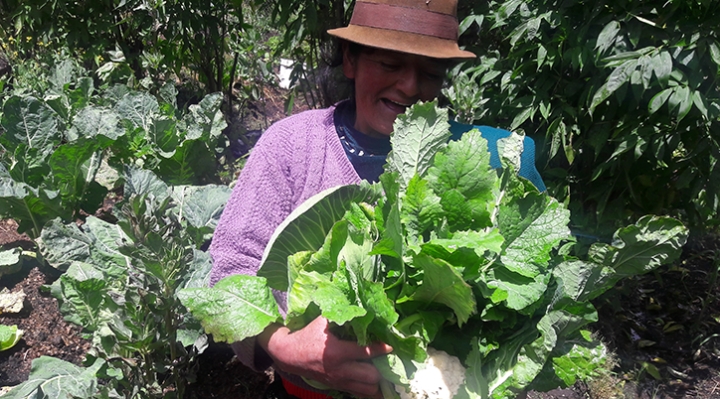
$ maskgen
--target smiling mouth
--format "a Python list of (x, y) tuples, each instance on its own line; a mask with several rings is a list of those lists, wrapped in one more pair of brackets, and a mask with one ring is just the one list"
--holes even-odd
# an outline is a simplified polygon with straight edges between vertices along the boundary
[(405, 112), (406, 108), (413, 104), (406, 104), (398, 102), (385, 98), (384, 97), (383, 101), (388, 107), (399, 114)]

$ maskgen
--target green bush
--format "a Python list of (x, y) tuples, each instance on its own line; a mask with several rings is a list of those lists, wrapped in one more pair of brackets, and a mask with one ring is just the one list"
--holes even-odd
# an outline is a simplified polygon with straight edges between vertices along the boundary
[(720, 65), (720, 44), (715, 17), (720, 10), (720, 3), (709, 1), (603, 1), (507, 0), (465, 4), (462, 42), (480, 56), (476, 62), (463, 65), (453, 72), (462, 79), (475, 81), (477, 85), (457, 85), (445, 91), (456, 113), (464, 119), (477, 119), (482, 123), (522, 131), (541, 142), (538, 163), (553, 195), (569, 202), (575, 226), (603, 236), (620, 224), (646, 213), (673, 213), (695, 227), (718, 225), (716, 215), (720, 209), (720, 92), (718, 80)]
[(6, 0), (1, 3), (4, 11), (0, 16), (0, 37), (13, 38), (14, 46), (23, 58), (31, 58), (46, 45), (56, 48), (68, 46), (74, 57), (83, 61), (86, 67), (100, 68), (102, 73), (107, 73), (116, 64), (126, 64), (133, 70), (135, 79), (146, 88), (157, 87), (172, 74), (179, 75), (184, 68), (197, 76), (206, 86), (206, 93), (220, 91), (227, 87), (223, 84), (230, 52), (227, 39), (230, 32), (243, 30), (242, 0), (232, 0), (213, 2), (194, 0), (153, 1), (147, 0), (100, 0), (66, 1), (30, 0), (26, 1)]

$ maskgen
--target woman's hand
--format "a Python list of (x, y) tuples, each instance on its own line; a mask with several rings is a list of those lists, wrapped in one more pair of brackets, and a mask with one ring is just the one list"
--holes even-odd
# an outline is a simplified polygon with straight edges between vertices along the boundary
[(336, 390), (347, 392), (359, 397), (380, 398), (379, 383), (382, 378), (379, 372), (368, 359), (390, 353), (393, 348), (383, 343), (376, 343), (365, 347), (359, 346), (354, 342), (337, 339), (330, 331), (328, 320), (323, 317), (319, 317), (303, 328), (294, 332), (283, 326), (276, 325), (269, 327), (258, 337), (257, 342), (273, 359), (276, 367), (286, 372), (315, 380)]

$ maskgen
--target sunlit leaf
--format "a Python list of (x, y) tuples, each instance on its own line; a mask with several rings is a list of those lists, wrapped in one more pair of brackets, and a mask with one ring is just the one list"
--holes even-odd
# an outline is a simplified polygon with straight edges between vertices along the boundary
[(653, 57), (652, 60), (653, 69), (656, 76), (663, 87), (667, 85), (670, 76), (673, 69), (673, 62), (672, 57), (668, 51), (661, 51), (660, 54)]
[(693, 91), (692, 94), (692, 99), (693, 103), (698, 110), (700, 111), (703, 116), (707, 118), (708, 116), (708, 112), (707, 108), (705, 104), (705, 100), (703, 94), (699, 91)]
[(618, 34), (620, 30), (620, 24), (616, 21), (610, 21), (603, 29), (600, 33), (596, 42), (595, 49), (599, 50), (598, 54), (601, 54), (608, 50), (615, 42)]
[(636, 59), (632, 59), (619, 66), (611, 73), (606, 82), (595, 94), (592, 99), (589, 109), (591, 112), (628, 81), (632, 73), (636, 69), (638, 62)]
[(675, 89), (671, 88), (668, 88), (663, 90), (657, 94), (650, 100), (648, 108), (650, 113), (653, 114), (659, 110), (662, 106), (668, 99)]

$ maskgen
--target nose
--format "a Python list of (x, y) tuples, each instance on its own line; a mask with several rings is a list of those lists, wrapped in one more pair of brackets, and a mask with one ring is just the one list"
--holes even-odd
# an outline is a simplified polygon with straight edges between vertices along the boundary
[(396, 85), (399, 91), (409, 100), (415, 100), (419, 97), (420, 91), (420, 72), (416, 67), (412, 66), (408, 66), (403, 72), (400, 77)]

